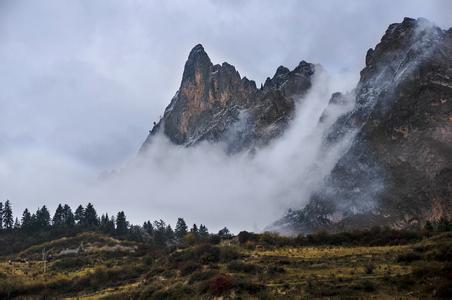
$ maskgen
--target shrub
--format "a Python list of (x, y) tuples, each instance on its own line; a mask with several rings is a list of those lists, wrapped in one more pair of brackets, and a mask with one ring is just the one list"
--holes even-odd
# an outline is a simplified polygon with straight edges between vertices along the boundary
[(157, 291), (157, 288), (153, 285), (147, 285), (142, 289), (138, 299), (144, 299), (142, 300), (149, 299), (150, 299), (153, 294)]
[(272, 275), (273, 274), (280, 274), (285, 272), (286, 270), (282, 267), (274, 265), (270, 266), (268, 266), (267, 269), (267, 273)]
[(241, 231), (238, 235), (238, 240), (240, 244), (243, 244), (249, 241), (251, 241), (255, 242), (259, 239), (259, 235), (245, 231)]
[(230, 246), (226, 246), (220, 250), (220, 260), (223, 262), (228, 262), (232, 260), (238, 259), (243, 257), (243, 255), (238, 252), (235, 248)]
[(62, 271), (63, 270), (70, 270), (79, 269), (90, 264), (90, 262), (88, 259), (80, 257), (68, 257), (56, 261), (51, 265), (52, 270)]
[(427, 258), (430, 259), (441, 261), (452, 261), (452, 245), (448, 244), (443, 244), (434, 249), (426, 254)]
[(209, 285), (209, 290), (211, 294), (215, 296), (219, 296), (230, 290), (233, 286), (233, 281), (231, 277), (223, 274), (219, 274), (210, 280)]
[(206, 264), (209, 263), (215, 263), (219, 261), (220, 257), (220, 250), (218, 247), (212, 246), (209, 244), (205, 244), (198, 247), (195, 252), (199, 258), (199, 262)]
[(180, 269), (181, 271), (181, 275), (184, 276), (191, 274), (195, 271), (199, 269), (200, 269), (201, 266), (197, 263), (193, 262), (188, 262), (185, 264), (181, 265)]
[(262, 269), (258, 266), (253, 264), (245, 263), (244, 263), (240, 261), (236, 260), (231, 262), (227, 265), (227, 269), (232, 272), (255, 273), (253, 274), (260, 272), (261, 270)]
[(234, 287), (236, 288), (240, 291), (245, 291), (249, 293), (250, 294), (256, 294), (261, 293), (264, 289), (265, 291), (265, 286), (261, 284), (257, 284), (246, 280), (238, 280), (234, 283)]
[(190, 284), (197, 282), (208, 280), (218, 274), (218, 272), (213, 270), (210, 270), (206, 271), (197, 271), (192, 274), (189, 281)]
[(410, 263), (414, 261), (419, 260), (421, 259), (421, 255), (417, 254), (419, 253), (411, 252), (407, 252), (409, 253), (406, 253), (398, 255), (397, 260), (398, 263)]
[(210, 235), (209, 238), (209, 243), (212, 244), (216, 245), (220, 243), (221, 241), (221, 237), (219, 235), (213, 234), (214, 235)]
[(187, 299), (192, 298), (190, 297), (194, 295), (194, 291), (191, 287), (180, 284), (182, 283), (178, 283), (165, 290), (160, 290), (153, 293), (151, 298), (148, 299)]

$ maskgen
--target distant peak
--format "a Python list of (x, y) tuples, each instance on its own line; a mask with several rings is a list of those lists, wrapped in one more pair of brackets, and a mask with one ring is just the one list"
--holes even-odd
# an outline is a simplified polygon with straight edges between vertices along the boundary
[(203, 46), (200, 44), (196, 44), (198, 45), (194, 46), (190, 52), (189, 57), (203, 55), (207, 55), (205, 51)]
[(195, 75), (196, 71), (203, 70), (206, 72), (212, 67), (212, 64), (209, 57), (205, 51), (203, 46), (201, 44), (197, 44), (190, 52), (187, 61), (186, 61), (183, 75), (182, 82), (189, 80), (193, 80)]
[(291, 71), (289, 69), (281, 65), (281, 66), (278, 67), (274, 76), (276, 76), (274, 77), (287, 74)]

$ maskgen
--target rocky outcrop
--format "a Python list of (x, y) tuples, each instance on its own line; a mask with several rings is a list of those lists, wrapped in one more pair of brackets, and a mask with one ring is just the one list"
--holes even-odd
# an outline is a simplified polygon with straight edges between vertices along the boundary
[(228, 152), (234, 152), (266, 145), (269, 141), (283, 133), (294, 113), (295, 101), (303, 96), (311, 86), (311, 80), (315, 70), (315, 66), (303, 61), (292, 71), (282, 66), (278, 68), (272, 79), (268, 78), (263, 86), (258, 89), (255, 82), (241, 77), (238, 71), (231, 64), (213, 65), (202, 45), (197, 45), (192, 49), (186, 62), (180, 87), (170, 104), (166, 109), (163, 117), (154, 127), (143, 145), (143, 151), (152, 141), (152, 136), (162, 131), (174, 144), (189, 146), (203, 141), (222, 142)]
[(444, 31), (426, 20), (405, 18), (403, 22), (390, 25), (380, 43), (366, 54), (366, 67), (362, 70), (360, 81), (356, 89), (356, 108), (338, 120), (328, 136), (328, 141), (332, 142), (348, 132), (355, 131), (357, 135), (351, 148), (339, 161), (326, 181), (324, 187), (313, 195), (305, 209), (291, 212), (275, 225), (309, 233), (320, 228), (336, 230), (383, 224), (398, 227), (416, 226), (424, 220), (452, 216), (452, 30)]

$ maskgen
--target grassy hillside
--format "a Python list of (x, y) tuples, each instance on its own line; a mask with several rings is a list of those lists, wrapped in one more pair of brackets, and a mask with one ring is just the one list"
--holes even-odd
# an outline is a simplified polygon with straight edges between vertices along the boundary
[[(452, 294), (452, 233), (448, 232), (418, 241), (410, 241), (397, 245), (393, 242), (377, 246), (360, 245), (332, 246), (331, 239), (326, 243), (301, 243), (295, 239), (283, 238), (271, 234), (242, 236), (221, 241), (213, 240), (162, 249), (150, 248), (141, 243), (118, 240), (98, 233), (85, 233), (36, 245), (9, 257), (3, 257), (0, 261), (0, 298), (28, 296), (41, 296), (95, 299), (101, 298), (110, 299), (140, 298), (145, 299), (170, 299), (193, 298), (207, 299), (219, 296), (230, 298), (283, 298), (349, 296), (364, 297), (372, 296), (383, 297), (397, 296), (404, 297), (446, 297)], [(41, 251), (45, 248), (48, 254), (45, 274)]]

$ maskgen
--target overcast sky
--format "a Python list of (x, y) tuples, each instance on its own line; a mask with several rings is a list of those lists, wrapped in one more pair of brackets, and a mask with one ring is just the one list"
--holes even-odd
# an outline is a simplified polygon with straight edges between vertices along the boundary
[(246, 1), (230, 0), (194, 1), (56, 0), (27, 1), (13, 0), (0, 0), (0, 200), (10, 198), (19, 210), (44, 204), (51, 185), (57, 190), (63, 188), (58, 182), (91, 180), (104, 170), (117, 168), (136, 154), (153, 122), (158, 119), (178, 87), (188, 53), (195, 44), (202, 43), (214, 63), (228, 62), (234, 65), (241, 74), (260, 83), (268, 76), (272, 76), (279, 64), (292, 68), (302, 60), (322, 64), (327, 71), (356, 80), (363, 65), (366, 51), (377, 43), (390, 23), (399, 22), (406, 16), (427, 18), (444, 28), (452, 26), (452, 1), (391, 0), (359, 1)]

